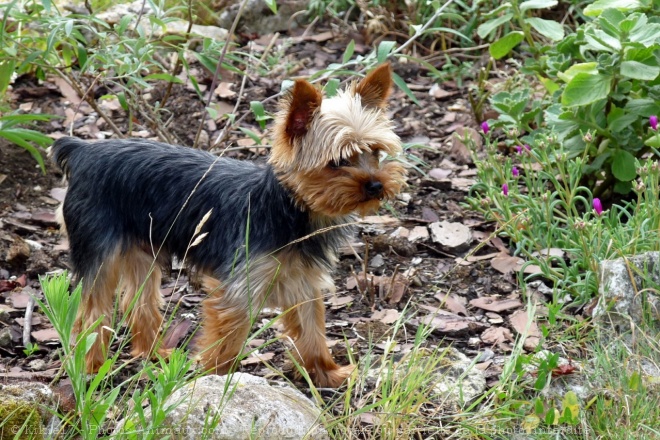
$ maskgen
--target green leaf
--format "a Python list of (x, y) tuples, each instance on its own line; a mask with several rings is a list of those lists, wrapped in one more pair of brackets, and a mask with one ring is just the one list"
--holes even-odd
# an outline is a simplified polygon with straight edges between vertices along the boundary
[(529, 23), (534, 29), (542, 35), (549, 39), (553, 41), (561, 41), (564, 37), (564, 30), (562, 25), (552, 20), (548, 20), (535, 17), (525, 19), (525, 22)]
[(623, 150), (616, 150), (612, 158), (611, 170), (614, 177), (621, 181), (631, 181), (637, 176), (635, 163), (636, 163), (635, 157), (630, 152)]
[(11, 60), (7, 60), (9, 61), (0, 62), (0, 94), (4, 94), (11, 80), (11, 78), (14, 72), (15, 66), (15, 61)]
[(397, 74), (393, 72), (392, 75), (393, 82), (416, 104), (419, 106), (421, 106), (420, 102), (417, 99), (413, 93), (402, 78)]
[(635, 114), (639, 116), (648, 118), (652, 115), (660, 115), (660, 103), (652, 99), (646, 98), (640, 98), (638, 99), (632, 99), (628, 101), (624, 108), (629, 112)]
[(480, 38), (484, 39), (493, 31), (498, 27), (503, 24), (509, 22), (513, 16), (513, 14), (509, 13), (488, 21), (480, 25), (477, 30), (477, 33)]
[(269, 7), (273, 14), (277, 14), (277, 4), (275, 0), (264, 0), (265, 4)]
[(629, 384), (628, 385), (630, 390), (633, 391), (639, 391), (641, 387), (641, 375), (637, 372), (633, 372), (629, 380)]
[(355, 48), (355, 42), (356, 41), (352, 40), (351, 41), (347, 46), (342, 58), (343, 64), (345, 64), (352, 58)]
[(623, 12), (634, 10), (641, 8), (643, 4), (638, 0), (596, 0), (585, 8), (583, 12), (586, 16), (593, 17), (597, 17), (605, 10), (610, 8), (617, 9)]
[(660, 24), (654, 23), (646, 24), (642, 26), (638, 23), (630, 34), (628, 39), (632, 42), (640, 43), (647, 47), (657, 44), (658, 38), (660, 34)]
[(340, 85), (340, 81), (336, 78), (331, 78), (326, 84), (324, 88), (325, 93), (327, 97), (331, 97), (335, 96)]
[(539, 80), (550, 94), (552, 94), (557, 91), (560, 87), (559, 84), (548, 78), (537, 76)]
[(647, 81), (651, 81), (658, 77), (660, 73), (660, 67), (656, 66), (651, 66), (635, 61), (623, 61), (621, 64), (620, 73), (624, 76), (629, 78), (643, 80)]
[(565, 106), (570, 107), (587, 105), (606, 98), (610, 91), (612, 78), (599, 74), (577, 73), (566, 86), (562, 94), (561, 103)]
[(510, 53), (512, 49), (518, 45), (524, 38), (524, 33), (519, 31), (515, 31), (508, 34), (491, 44), (489, 48), (489, 51), (492, 57), (496, 59), (500, 59)]
[(565, 395), (562, 401), (562, 419), (569, 423), (576, 423), (579, 419), (579, 402), (576, 394), (572, 391), (568, 391)]
[(621, 43), (618, 39), (599, 29), (589, 29), (585, 34), (585, 40), (588, 44), (588, 47), (597, 51), (613, 52), (617, 52), (621, 50)]
[(26, 141), (21, 135), (14, 133), (12, 128), (12, 130), (0, 130), (0, 137), (3, 137), (9, 141), (23, 148), (29, 152), (38, 163), (43, 173), (45, 174), (45, 165), (44, 160), (39, 150), (31, 144)]
[(380, 64), (386, 61), (389, 55), (394, 47), (396, 43), (395, 41), (382, 41), (379, 45), (377, 49), (377, 59)]
[(655, 134), (655, 135), (651, 137), (644, 142), (645, 145), (658, 149), (660, 149), (660, 134)]
[(152, 80), (162, 80), (178, 84), (182, 84), (183, 82), (181, 79), (168, 73), (154, 73), (156, 74), (151, 74), (143, 78), (145, 81)]
[(260, 145), (262, 144), (262, 140), (260, 136), (258, 134), (251, 130), (246, 128), (240, 127), (239, 126), (239, 130), (249, 137), (254, 141), (256, 145)]
[(519, 6), (520, 12), (523, 13), (528, 10), (541, 9), (545, 9), (553, 7), (558, 4), (558, 0), (529, 0), (522, 2)]
[(262, 103), (259, 101), (250, 101), (250, 107), (254, 115), (256, 120), (259, 124), (262, 130), (265, 128), (266, 121), (271, 118), (266, 113)]
[(625, 110), (617, 107), (613, 107), (610, 112), (607, 116), (608, 127), (610, 132), (617, 133), (622, 131), (628, 127), (635, 122), (638, 118), (638, 116), (630, 113), (625, 112)]

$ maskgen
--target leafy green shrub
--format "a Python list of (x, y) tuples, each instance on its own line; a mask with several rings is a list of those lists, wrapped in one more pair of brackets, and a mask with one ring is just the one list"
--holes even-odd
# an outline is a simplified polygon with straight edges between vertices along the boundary
[(657, 15), (650, 18), (645, 13), (610, 9), (602, 9), (597, 2), (584, 9), (585, 16), (597, 16), (594, 20), (580, 26), (555, 46), (545, 46), (538, 49), (541, 54), (537, 59), (526, 59), (524, 72), (535, 75), (545, 87), (547, 94), (545, 99), (532, 98), (532, 91), (528, 86), (518, 90), (501, 92), (492, 97), (491, 104), (501, 115), (493, 125), (516, 134), (523, 134), (522, 143), (533, 144), (551, 130), (564, 147), (569, 159), (582, 157), (584, 170), (581, 183), (593, 190), (598, 197), (613, 191), (625, 194), (632, 189), (631, 181), (636, 177), (635, 160), (650, 152), (657, 152), (660, 141), (649, 127), (649, 116), (660, 114), (660, 28)]

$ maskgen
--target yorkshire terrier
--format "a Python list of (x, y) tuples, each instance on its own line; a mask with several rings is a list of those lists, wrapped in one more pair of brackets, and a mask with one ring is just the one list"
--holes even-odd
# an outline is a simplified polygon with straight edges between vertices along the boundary
[(106, 359), (115, 292), (123, 292), (120, 304), (132, 335), (131, 343), (133, 356), (149, 356), (154, 352), (163, 318), (160, 309), (161, 265), (174, 255), (201, 273), (208, 298), (203, 301), (203, 323), (198, 341), (200, 358), (206, 369), (223, 375), (231, 369), (247, 338), (254, 318), (262, 307), (281, 307), (285, 332), (295, 343), (294, 355), (318, 387), (339, 387), (354, 368), (336, 365), (326, 345), (324, 295), (335, 290), (330, 274), (337, 261), (338, 250), (350, 237), (356, 213), (363, 215), (379, 208), (381, 200), (394, 198), (404, 184), (405, 170), (399, 163), (382, 161), (386, 155), (394, 156), (401, 152), (401, 143), (386, 112), (386, 102), (392, 86), (390, 65), (382, 65), (332, 98), (324, 98), (321, 91), (303, 79), (297, 80), (282, 101), (275, 122), (272, 152), (266, 165), (217, 157), (207, 152), (138, 139), (85, 142), (68, 136), (55, 141), (50, 154), (70, 183), (60, 213), (63, 231), (68, 235), (73, 273), (83, 282), (83, 299), (76, 324), (76, 333), (89, 328), (100, 318), (99, 335), (86, 358), (87, 370), (96, 371)]

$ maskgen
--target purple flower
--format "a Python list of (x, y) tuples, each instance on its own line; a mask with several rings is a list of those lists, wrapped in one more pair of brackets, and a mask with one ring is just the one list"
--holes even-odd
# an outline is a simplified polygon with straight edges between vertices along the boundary
[(530, 145), (526, 144), (525, 143), (524, 147), (527, 151), (531, 151), (531, 149)]
[(507, 183), (504, 183), (502, 186), (502, 192), (504, 196), (508, 196), (509, 188)]
[(487, 121), (483, 121), (481, 124), (481, 129), (483, 130), (484, 134), (488, 134), (490, 130), (489, 126)]
[(649, 121), (650, 125), (653, 130), (657, 130), (658, 128), (658, 116), (656, 115), (652, 115), (651, 117), (650, 115)]
[(512, 169), (512, 174), (514, 177), (518, 177), (520, 173), (519, 172), (518, 168), (515, 166), (513, 166)]
[(599, 198), (594, 198), (593, 201), (593, 208), (597, 215), (599, 216), (602, 214), (603, 210), (602, 204)]
[(515, 147), (517, 154), (521, 154), (522, 150), (522, 147), (520, 145), (516, 145)]

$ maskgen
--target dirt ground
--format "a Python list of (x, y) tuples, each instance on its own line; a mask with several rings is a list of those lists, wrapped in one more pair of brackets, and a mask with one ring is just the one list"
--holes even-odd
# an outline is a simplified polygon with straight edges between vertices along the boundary
[[(365, 219), (351, 249), (346, 249), (334, 276), (338, 294), (327, 299), (327, 337), (337, 360), (346, 364), (346, 340), (359, 360), (372, 339), (378, 341), (391, 332), (392, 324), (406, 307), (410, 316), (403, 331), (396, 336), (402, 353), (407, 350), (420, 322), (431, 323), (436, 328), (428, 344), (444, 347), (451, 344), (471, 358), (486, 350), (492, 354), (479, 363), (491, 383), (498, 377), (500, 361), (510, 349), (517, 328), (510, 317), (524, 306), (511, 271), (496, 269), (491, 260), (510, 252), (500, 239), (488, 240), (492, 226), (461, 206), (476, 172), (463, 145), (453, 137), (464, 132), (479, 138), (466, 96), (467, 85), (447, 82), (432, 90), (433, 80), (416, 65), (393, 62), (394, 70), (406, 81), (422, 105), (417, 106), (399, 89), (391, 97), (389, 112), (404, 143), (424, 145), (408, 149), (407, 154), (415, 158), (416, 167), (409, 168), (408, 188), (376, 216)], [(68, 268), (67, 241), (59, 235), (54, 212), (64, 193), (61, 177), (50, 165), (43, 176), (31, 157), (23, 149), (0, 142), (0, 380), (37, 380), (50, 382), (60, 365), (57, 335), (38, 308), (31, 321), (31, 340), (38, 348), (27, 355), (23, 339), (24, 317), (30, 295), (42, 296), (38, 277)], [(86, 104), (76, 105), (59, 83), (50, 81), (38, 85), (33, 78), (22, 77), (15, 83), (11, 101), (15, 107), (63, 116), (39, 127), (56, 138), (68, 131), (67, 121), (73, 121), (74, 134), (84, 138), (108, 136), (107, 128)], [(173, 268), (161, 288), (166, 304), (178, 305), (166, 337), (170, 346), (183, 343), (199, 324), (199, 304), (205, 297), (185, 271)], [(325, 41), (300, 40), (287, 47), (281, 64), (295, 66), (296, 76), (303, 76), (340, 59), (349, 37), (336, 36)], [(170, 102), (173, 118), (169, 127), (181, 143), (191, 145), (203, 106), (189, 87), (176, 86)], [(273, 374), (263, 363), (264, 359), (285, 373), (292, 370), (283, 342), (275, 343), (244, 361), (240, 371), (268, 376)], [(461, 224), (470, 230), (473, 238), (457, 248), (444, 247), (430, 236), (428, 226), (442, 221)], [(243, 103), (263, 99), (277, 92), (285, 74), (271, 76), (251, 75), (247, 81)], [(233, 131), (229, 138), (227, 155), (246, 160), (263, 160), (266, 149), (255, 150), (240, 131)], [(126, 116), (118, 107), (111, 110), (115, 123), (126, 128)], [(208, 138), (215, 139), (223, 124), (206, 123)], [(227, 75), (221, 79), (237, 92), (241, 78)], [(151, 137), (148, 127), (137, 124), (133, 129), (139, 136)], [(248, 116), (242, 125), (259, 133), (259, 125)], [(253, 344), (277, 335), (277, 325)], [(236, 100), (235, 96), (218, 100), (231, 108)], [(359, 40), (355, 52), (369, 50)], [(275, 102), (268, 102), (267, 110), (275, 111)], [(487, 307), (495, 302), (500, 308)]]

